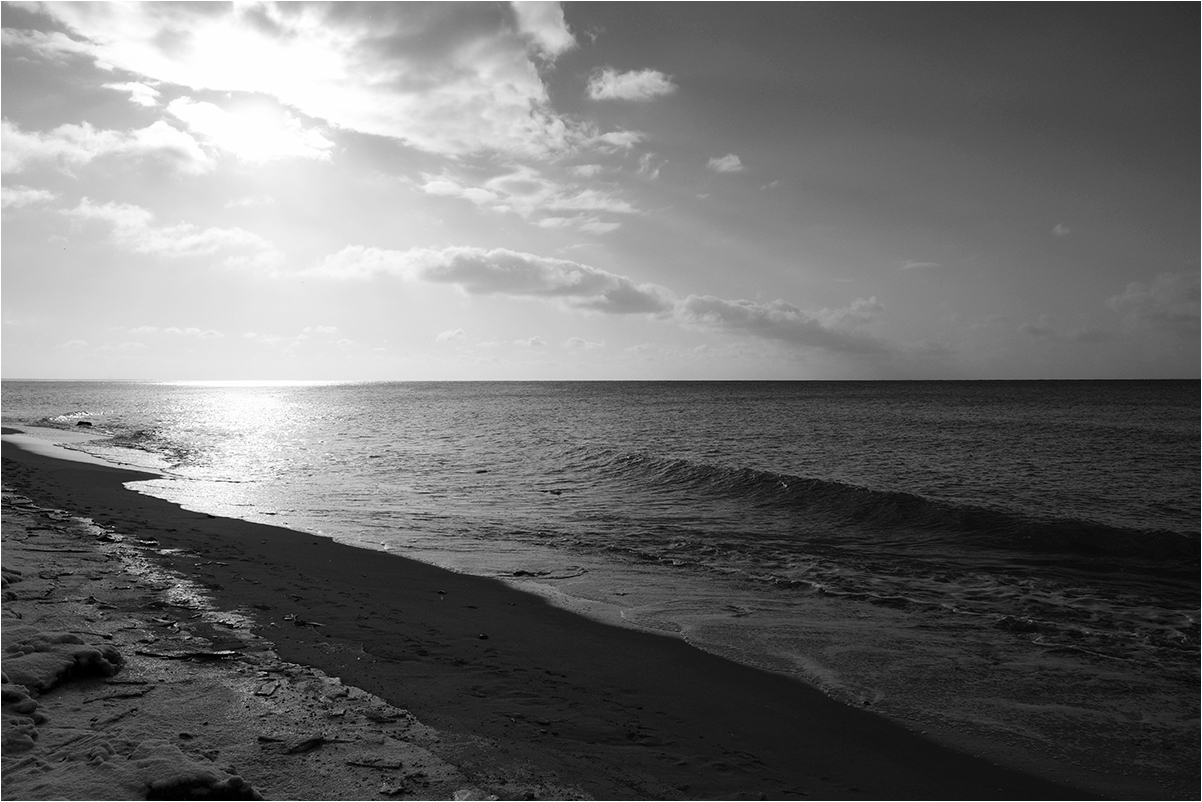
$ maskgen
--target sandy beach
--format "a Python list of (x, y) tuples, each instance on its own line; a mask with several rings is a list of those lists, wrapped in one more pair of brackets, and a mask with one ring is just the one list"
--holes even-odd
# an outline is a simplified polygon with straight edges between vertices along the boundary
[[(123, 488), (143, 474), (32, 453), (4, 443), (4, 730), (3, 791), (5, 799), (206, 798), (350, 799), (426, 798), (771, 799), (1043, 799), (1091, 797), (1073, 777), (1039, 777), (943, 746), (873, 713), (839, 704), (799, 682), (707, 655), (679, 639), (605, 625), (570, 613), (503, 584), (289, 530), (198, 513)], [(1115, 796), (1139, 796), (1138, 789), (1116, 789)]]

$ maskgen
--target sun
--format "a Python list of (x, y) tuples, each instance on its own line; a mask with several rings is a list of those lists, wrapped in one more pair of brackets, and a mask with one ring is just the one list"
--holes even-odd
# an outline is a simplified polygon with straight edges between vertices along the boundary
[(202, 136), (214, 146), (244, 161), (258, 163), (296, 157), (326, 160), (333, 145), (316, 127), (306, 128), (302, 120), (278, 103), (260, 96), (250, 95), (235, 97), (224, 107), (211, 102), (180, 98), (170, 104), (169, 111), (186, 123), (192, 131)]

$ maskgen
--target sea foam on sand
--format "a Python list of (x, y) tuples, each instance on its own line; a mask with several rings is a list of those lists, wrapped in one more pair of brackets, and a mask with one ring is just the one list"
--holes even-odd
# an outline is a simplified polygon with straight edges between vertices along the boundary
[(452, 766), (415, 742), (439, 740), (404, 711), (313, 669), (278, 661), (265, 643), (246, 632), (233, 633), (216, 648), (201, 610), (163, 601), (171, 583), (161, 574), (130, 573), (137, 548), (98, 528), (5, 492), (3, 539), (3, 797), (11, 799), (260, 798), (486, 798)]

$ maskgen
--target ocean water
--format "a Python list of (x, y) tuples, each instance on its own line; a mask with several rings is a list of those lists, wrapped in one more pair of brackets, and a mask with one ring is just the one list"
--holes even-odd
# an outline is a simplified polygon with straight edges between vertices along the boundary
[(161, 470), (165, 478), (135, 488), (207, 512), (279, 524), (507, 581), (605, 621), (678, 634), (703, 649), (803, 679), (852, 704), (871, 707), (933, 734), (998, 755), (1032, 754), (1091, 770), (1124, 758), (1135, 776), (1167, 781), (1197, 755), (1199, 624), (1199, 382), (372, 383), (282, 384), (5, 382), (2, 387), (4, 424), (69, 429), (86, 419), (96, 439), (70, 446), (120, 464)]

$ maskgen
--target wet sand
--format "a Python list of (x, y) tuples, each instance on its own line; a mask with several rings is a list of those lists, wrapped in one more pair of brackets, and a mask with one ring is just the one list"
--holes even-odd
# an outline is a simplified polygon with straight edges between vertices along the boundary
[[(779, 799), (1026, 799), (1087, 798), (1091, 794), (947, 748), (872, 713), (842, 705), (800, 682), (707, 655), (676, 638), (609, 626), (569, 613), (494, 580), (457, 574), (390, 554), (359, 549), (300, 532), (196, 513), (122, 487), (147, 475), (47, 457), (4, 444), (3, 484), (36, 504), (90, 518), (109, 537), (201, 587), (218, 609), (241, 612), (246, 623), (222, 626), (180, 612), (172, 638), (184, 627), (201, 652), (233, 652), (226, 658), (171, 659), (116, 632), (137, 633), (163, 616), (163, 608), (146, 609), (151, 591), (126, 574), (108, 583), (115, 595), (99, 613), (85, 598), (74, 605), (94, 617), (85, 627), (133, 651), (121, 672), (96, 684), (155, 671), (204, 670), (208, 681), (242, 689), (217, 761), (238, 757), (237, 774), (266, 798), (428, 798)], [(5, 509), (4, 563), (20, 548), (27, 566), (5, 600), (6, 629), (28, 581), (59, 562), (52, 553), (12, 542)], [(160, 737), (190, 757), (203, 757), (195, 738), (207, 725), (188, 719), (205, 711), (180, 703), (180, 717)], [(383, 737), (393, 750), (419, 750), (396, 764), (425, 760), (428, 772), (355, 766), (356, 749), (379, 755)], [(281, 688), (299, 698), (291, 714), (261, 709)], [(189, 683), (177, 677), (144, 698), (177, 696)], [(272, 745), (302, 743), (308, 726), (323, 742), (302, 752)], [(113, 557), (89, 569), (98, 575), (119, 576), (123, 563)], [(297, 677), (266, 696), (254, 694), (289, 671)], [(307, 682), (317, 687), (306, 709), (301, 688)], [(36, 740), (49, 743), (53, 713)], [(54, 689), (40, 697), (44, 710), (62, 690)], [(5, 754), (6, 784), (17, 776)]]

